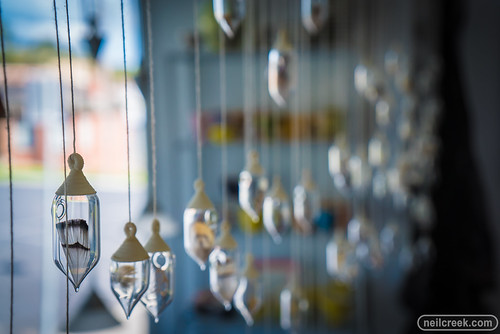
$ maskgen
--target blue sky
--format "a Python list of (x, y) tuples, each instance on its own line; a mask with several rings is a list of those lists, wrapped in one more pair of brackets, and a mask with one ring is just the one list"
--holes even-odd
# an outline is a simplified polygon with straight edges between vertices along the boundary
[[(89, 12), (95, 7), (99, 15), (98, 29), (104, 38), (104, 43), (101, 47), (99, 61), (103, 66), (118, 69), (123, 68), (121, 29), (120, 0), (69, 0), (72, 45), (74, 53), (78, 55), (90, 55), (85, 39), (88, 29), (85, 20), (85, 11)], [(7, 31), (9, 40), (7, 45), (28, 46), (44, 42), (49, 42), (55, 45), (55, 34), (53, 8), (53, 0), (3, 0), (2, 5), (5, 30)], [(127, 65), (132, 69), (137, 68), (140, 64), (142, 53), (140, 16), (138, 0), (124, 0), (125, 12), (127, 55)], [(65, 8), (65, 0), (56, 0), (57, 4), (61, 44), (63, 48), (67, 48), (67, 38)]]

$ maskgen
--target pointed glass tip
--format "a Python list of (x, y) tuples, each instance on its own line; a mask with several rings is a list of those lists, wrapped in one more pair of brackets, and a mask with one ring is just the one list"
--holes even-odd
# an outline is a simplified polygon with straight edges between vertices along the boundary
[(79, 287), (75, 287), (75, 292), (79, 292)]
[(157, 317), (156, 316), (154, 320), (156, 324), (159, 323), (159, 318)]
[(224, 304), (225, 311), (230, 311), (232, 307), (231, 304), (232, 303), (226, 302)]
[(206, 269), (206, 265), (204, 264), (200, 264), (200, 269), (203, 271), (207, 270)]

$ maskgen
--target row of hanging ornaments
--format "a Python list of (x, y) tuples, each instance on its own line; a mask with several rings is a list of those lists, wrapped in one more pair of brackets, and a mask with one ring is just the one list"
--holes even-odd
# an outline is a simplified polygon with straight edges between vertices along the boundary
[[(247, 255), (245, 269), (240, 275), (237, 268), (239, 260), (238, 245), (231, 235), (229, 222), (223, 221), (220, 238), (215, 239), (218, 217), (214, 206), (204, 191), (204, 182), (200, 178), (194, 183), (195, 193), (184, 212), (184, 246), (187, 254), (205, 271), (207, 260), (210, 265), (210, 287), (213, 295), (229, 310), (232, 301), (250, 326), (253, 322), (253, 316), (258, 311), (259, 271), (255, 268), (251, 254)], [(76, 292), (86, 276), (98, 262), (100, 253), (99, 220), (99, 201), (95, 191), (83, 175), (83, 158), (75, 152), (67, 158), (70, 171), (65, 183), (57, 190), (52, 207), (54, 260), (58, 268), (66, 275), (66, 260), (70, 279)], [(153, 235), (144, 248), (135, 237), (136, 227), (131, 221), (125, 225), (126, 239), (112, 257), (111, 274), (111, 287), (123, 308), (128, 319), (136, 303), (141, 301), (157, 322), (160, 314), (172, 302), (175, 258), (168, 246), (159, 235), (159, 222), (155, 219), (152, 225)], [(279, 243), (282, 235), (290, 229), (293, 217), (304, 231), (312, 230), (313, 221), (319, 210), (319, 193), (309, 173), (305, 172), (300, 184), (294, 188), (293, 211), (288, 197), (278, 178), (274, 179), (273, 186), (268, 190), (268, 181), (256, 151), (250, 150), (246, 165), (239, 178), (239, 205), (257, 223), (262, 212), (264, 226), (275, 242)], [(348, 224), (348, 231), (336, 231), (326, 250), (328, 272), (337, 279), (352, 279), (356, 272), (357, 259), (351, 258), (360, 256), (374, 265), (379, 263), (377, 243), (374, 228), (363, 216), (355, 216)], [(279, 107), (285, 107), (289, 98), (292, 48), (285, 34), (280, 33), (268, 56), (268, 88), (270, 96)], [(329, 151), (329, 168), (337, 189), (343, 190), (351, 196), (364, 185), (366, 176), (357, 155), (351, 156), (342, 137), (336, 140)], [(245, 15), (245, 0), (213, 0), (214, 17), (227, 37), (233, 38)], [(373, 72), (360, 64), (356, 69), (355, 80), (357, 91), (368, 99), (378, 101), (376, 111), (382, 127), (387, 124), (387, 103), (380, 97), (371, 97), (377, 83)], [(310, 34), (318, 34), (328, 17), (328, 0), (301, 0), (302, 23)], [(387, 144), (374, 135), (369, 146), (369, 161), (376, 167), (383, 168), (386, 161)], [(401, 66), (396, 54), (389, 54), (386, 60), (388, 72), (398, 81), (398, 76), (408, 75)], [(424, 199), (417, 203), (416, 215), (424, 216), (422, 225), (428, 222), (429, 203)], [(432, 125), (437, 122), (437, 106), (426, 106)], [(400, 84), (403, 94), (410, 95), (409, 88)], [(405, 172), (412, 173), (411, 165), (408, 161)], [(395, 230), (386, 232), (391, 235), (393, 243)]]

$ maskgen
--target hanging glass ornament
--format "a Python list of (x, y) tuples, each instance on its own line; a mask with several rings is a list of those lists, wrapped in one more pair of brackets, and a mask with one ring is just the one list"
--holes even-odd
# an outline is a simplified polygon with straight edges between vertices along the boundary
[(149, 287), (141, 299), (141, 302), (154, 319), (158, 324), (160, 313), (172, 302), (174, 294), (174, 283), (175, 257), (170, 248), (160, 236), (160, 224), (157, 218), (152, 221), (152, 230), (153, 234), (144, 247), (148, 253), (151, 261), (150, 270)]
[(364, 64), (359, 64), (355, 67), (354, 76), (354, 83), (356, 91), (370, 102), (375, 103), (380, 96), (383, 92), (383, 86), (382, 75), (379, 70), (371, 66), (368, 66)]
[(136, 232), (136, 225), (129, 221), (125, 226), (124, 230), (126, 235), (126, 239), (118, 249), (111, 257), (110, 274), (110, 278), (111, 288), (114, 294), (120, 303), (128, 320), (134, 307), (137, 304), (148, 288), (150, 277), (150, 259), (148, 253), (142, 246), (135, 236)]
[(351, 176), (349, 170), (349, 162), (350, 154), (347, 145), (347, 141), (345, 135), (340, 135), (336, 137), (334, 143), (330, 147), (328, 153), (328, 160), (329, 170), (330, 174), (333, 179), (335, 187), (342, 195), (347, 196), (349, 195), (352, 188), (351, 181)]
[(100, 257), (100, 220), (99, 199), (94, 189), (89, 183), (83, 173), (84, 159), (77, 153), (72, 153), (67, 160), (70, 171), (65, 181), (56, 192), (52, 205), (53, 256), (56, 265), (66, 276), (66, 265), (69, 272), (69, 279), (77, 292), (83, 280), (96, 265)]
[(226, 35), (230, 38), (234, 38), (235, 34), (244, 18), (245, 14), (245, 0), (213, 0), (213, 10), (215, 18), (217, 22)]
[(309, 234), (313, 232), (315, 219), (317, 219), (321, 210), (321, 201), (320, 194), (312, 178), (310, 170), (304, 168), (302, 175), (301, 183), (295, 187), (294, 191), (293, 206), (294, 218), (299, 231), (304, 234)]
[(367, 163), (366, 152), (365, 150), (358, 150), (358, 154), (352, 155), (349, 159), (348, 165), (349, 171), (351, 178), (351, 183), (352, 191), (362, 197), (366, 192), (370, 184), (371, 178), (371, 169)]
[(262, 207), (265, 194), (268, 188), (268, 180), (262, 167), (259, 162), (259, 155), (255, 150), (251, 150), (248, 154), (246, 168), (240, 173), (238, 186), (239, 192), (239, 203), (241, 207), (250, 217), (254, 222), (258, 222), (260, 218), (259, 218)]
[(199, 265), (201, 270), (205, 270), (206, 266), (205, 264), (210, 254), (213, 250), (215, 245), (215, 236), (217, 225), (217, 214), (214, 206), (204, 191), (204, 183), (201, 179), (197, 179), (194, 183), (195, 193), (188, 204), (184, 212), (183, 224), (184, 226), (184, 247), (188, 255)]
[(323, 27), (328, 17), (329, 5), (329, 0), (301, 0), (301, 14), (302, 22), (305, 28), (309, 34), (317, 34)]
[(333, 278), (345, 281), (351, 281), (357, 274), (358, 269), (354, 249), (352, 245), (347, 241), (344, 228), (336, 228), (333, 235), (327, 244), (326, 251), (326, 266), (328, 274)]
[(224, 221), (221, 226), (221, 235), (217, 241), (214, 251), (210, 254), (209, 261), (210, 265), (209, 269), (210, 285), (210, 289), (215, 298), (222, 303), (228, 312), (231, 308), (231, 304), (239, 283), (238, 271), (239, 255), (237, 242), (235, 241), (230, 232), (230, 226), (228, 222)]
[(270, 96), (278, 106), (285, 107), (295, 83), (293, 72), (293, 50), (285, 30), (280, 30), (277, 38), (272, 49), (269, 51), (268, 60), (268, 88)]
[(379, 267), (382, 263), (382, 259), (379, 242), (375, 227), (363, 216), (355, 216), (348, 222), (347, 231), (348, 241), (355, 249), (356, 258), (357, 258), (359, 262), (369, 268), (374, 268)]
[(246, 259), (246, 266), (240, 279), (238, 287), (234, 296), (234, 304), (236, 308), (240, 313), (242, 315), (248, 326), (252, 326), (254, 323), (254, 316), (260, 309), (262, 305), (262, 284), (260, 280), (260, 275), (254, 264), (254, 259), (251, 254), (247, 254)]
[(280, 294), (280, 327), (285, 330), (290, 330), (295, 332), (299, 331), (304, 324), (309, 308), (309, 303), (302, 290), (298, 285), (294, 274), (290, 281)]
[(288, 231), (291, 226), (292, 220), (291, 208), (288, 196), (283, 187), (279, 176), (275, 176), (273, 180), (273, 184), (268, 194), (264, 200), (263, 209), (263, 218), (264, 226), (273, 239), (274, 242), (278, 244), (281, 243), (282, 238), (281, 236)]

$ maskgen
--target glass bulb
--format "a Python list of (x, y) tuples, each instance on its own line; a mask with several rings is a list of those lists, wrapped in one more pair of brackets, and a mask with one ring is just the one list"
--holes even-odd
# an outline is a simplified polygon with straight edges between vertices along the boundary
[(150, 269), (149, 287), (140, 300), (147, 310), (155, 320), (155, 324), (159, 322), (159, 317), (162, 311), (172, 302), (174, 294), (175, 280), (174, 269), (175, 271), (175, 255), (170, 251), (164, 251), (162, 252), (149, 252), (151, 262)]
[(326, 266), (328, 274), (332, 277), (344, 281), (351, 281), (356, 275), (358, 270), (355, 255), (354, 248), (350, 245), (345, 236), (345, 230), (337, 229), (332, 237), (327, 244), (326, 251)]
[(368, 144), (368, 160), (371, 166), (375, 168), (385, 167), (388, 162), (390, 158), (391, 149), (389, 142), (385, 133), (381, 131), (377, 131), (370, 140)]
[(339, 192), (345, 196), (349, 195), (352, 188), (351, 179), (351, 175), (349, 171), (349, 162), (350, 154), (348, 150), (345, 136), (340, 136), (335, 139), (334, 143), (330, 147), (328, 153), (328, 158), (329, 172), (333, 179), (335, 187)]
[(75, 291), (78, 291), (81, 284), (84, 279), (97, 263), (100, 257), (100, 237), (99, 200), (96, 194), (89, 195), (69, 196), (59, 195), (55, 196), (52, 204), (53, 242), (53, 258), (57, 267), (66, 275), (66, 266), (68, 267), (69, 275), (69, 279), (74, 287)]
[(293, 211), (296, 224), (299, 231), (304, 234), (309, 234), (313, 232), (315, 219), (319, 216), (321, 209), (321, 200), (319, 191), (313, 181), (310, 171), (304, 169), (301, 183), (294, 188), (293, 207)]
[(213, 0), (213, 8), (214, 16), (217, 22), (226, 35), (230, 38), (234, 38), (236, 32), (244, 18), (245, 14), (245, 0)]
[(238, 195), (239, 203), (241, 207), (250, 217), (254, 222), (258, 222), (260, 213), (262, 209), (263, 201), (265, 194), (268, 189), (268, 180), (263, 169), (260, 164), (258, 154), (255, 150), (251, 150), (248, 155), (246, 168), (239, 174)]
[(231, 309), (231, 301), (232, 301), (239, 284), (238, 268), (239, 257), (237, 248), (232, 249), (228, 249), (217, 246), (210, 255), (209, 260), (210, 265), (209, 270), (209, 275), (210, 289), (215, 298), (224, 305), (227, 312)]
[(302, 22), (306, 30), (311, 34), (317, 34), (321, 30), (325, 23), (328, 17), (329, 5), (328, 0), (301, 0), (301, 12)]
[(382, 74), (375, 68), (363, 64), (359, 64), (355, 67), (354, 76), (354, 82), (355, 88), (359, 94), (365, 98), (370, 102), (375, 103), (382, 93), (383, 89)]
[(263, 209), (263, 221), (266, 229), (273, 239), (274, 242), (278, 244), (281, 243), (282, 235), (290, 229), (292, 222), (292, 218), (290, 202), (288, 196), (283, 188), (279, 177), (275, 177), (270, 191), (264, 200)]
[(194, 182), (195, 194), (188, 205), (184, 212), (183, 224), (184, 228), (184, 247), (188, 255), (199, 265), (201, 270), (206, 270), (205, 264), (210, 254), (213, 250), (215, 245), (215, 235), (217, 227), (217, 214), (213, 205), (204, 191), (204, 185), (203, 180), (199, 179)]
[(260, 309), (262, 305), (263, 289), (260, 275), (254, 266), (253, 256), (248, 253), (247, 258), (246, 267), (242, 276), (240, 279), (239, 284), (234, 296), (234, 305), (243, 317), (248, 326), (252, 326), (254, 323), (254, 318), (256, 314)]
[(379, 240), (374, 226), (363, 217), (361, 216), (355, 216), (348, 222), (347, 231), (348, 241), (355, 249), (356, 257), (360, 263), (370, 268), (379, 267), (382, 263)]
[(280, 325), (282, 329), (287, 330), (299, 331), (302, 327), (307, 316), (307, 313), (309, 309), (309, 303), (301, 289), (293, 282), (292, 282), (280, 292)]
[(268, 86), (269, 94), (276, 104), (282, 108), (286, 106), (295, 82), (293, 60), (294, 62), (292, 47), (289, 42), (286, 32), (283, 30), (279, 32), (277, 40), (273, 48), (269, 51), (268, 60)]
[(150, 259), (140, 261), (130, 262), (111, 261), (110, 270), (110, 275), (111, 289), (121, 305), (128, 320), (134, 307), (137, 304), (148, 288), (150, 269)]

